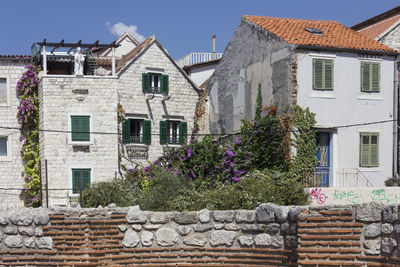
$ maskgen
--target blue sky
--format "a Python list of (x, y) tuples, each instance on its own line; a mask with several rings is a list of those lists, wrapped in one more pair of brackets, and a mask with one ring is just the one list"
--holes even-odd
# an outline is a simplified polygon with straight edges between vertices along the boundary
[(192, 1), (188, 0), (150, 1), (124, 1), (120, 0), (106, 1), (73, 0), (65, 1), (48, 0), (32, 1), (13, 0), (2, 2), (2, 14), (0, 18), (0, 32), (2, 36), (0, 46), (0, 54), (29, 54), (31, 43), (41, 41), (45, 38), (51, 42), (57, 42), (64, 38), (66, 42), (75, 42), (81, 39), (85, 42), (92, 42), (99, 40), (103, 43), (109, 43), (117, 38), (114, 34), (127, 29), (140, 36), (145, 37), (156, 35), (157, 39), (162, 43), (173, 57), (177, 59), (191, 52), (211, 52), (212, 46), (211, 38), (212, 34), (216, 34), (216, 42), (217, 52), (223, 52), (243, 14), (308, 19), (320, 19), (335, 20), (347, 26), (351, 26), (368, 18), (392, 8), (400, 4), (398, 0), (281, 0), (277, 1), (257, 0), (204, 0)]

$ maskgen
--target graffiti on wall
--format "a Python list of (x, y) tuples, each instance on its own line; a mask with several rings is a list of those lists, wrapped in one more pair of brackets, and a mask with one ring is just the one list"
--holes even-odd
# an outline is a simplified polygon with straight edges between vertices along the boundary
[(395, 205), (400, 204), (400, 190), (397, 190), (397, 192), (392, 192), (395, 190), (387, 190), (384, 188), (377, 188), (368, 190), (364, 188), (360, 189), (355, 188), (353, 189), (347, 189), (325, 188), (312, 188), (310, 192), (310, 197), (312, 201), (316, 201), (317, 205), (338, 204), (358, 204), (370, 202), (380, 202), (386, 205)]

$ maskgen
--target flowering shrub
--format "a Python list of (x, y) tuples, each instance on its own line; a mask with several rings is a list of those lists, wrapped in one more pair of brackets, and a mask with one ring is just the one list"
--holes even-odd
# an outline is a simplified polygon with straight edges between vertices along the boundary
[(18, 82), (16, 88), (18, 97), (20, 101), (17, 114), (17, 118), (20, 125), (20, 140), (22, 143), (22, 147), (20, 152), (24, 167), (24, 171), (20, 174), (24, 177), (25, 183), (24, 188), (21, 193), (21, 197), (23, 197), (25, 205), (35, 207), (40, 206), (40, 201), (39, 197), (40, 189), (39, 154), (39, 130), (38, 132), (39, 120), (38, 85), (39, 80), (37, 76), (41, 67), (29, 65)]

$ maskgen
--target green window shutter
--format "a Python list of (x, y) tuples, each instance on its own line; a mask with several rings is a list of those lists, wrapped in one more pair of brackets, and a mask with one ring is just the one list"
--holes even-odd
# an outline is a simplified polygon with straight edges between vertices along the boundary
[(144, 120), (143, 123), (143, 142), (146, 143), (151, 143), (151, 121), (147, 120)]
[(79, 117), (75, 116), (71, 116), (71, 140), (74, 141), (79, 141), (80, 139), (80, 132), (79, 134), (80, 128), (80, 124)]
[(161, 75), (161, 93), (168, 94), (169, 90), (169, 76), (167, 75)]
[(317, 90), (319, 90), (323, 89), (323, 60), (321, 59), (314, 59), (313, 62), (313, 88)]
[(145, 93), (149, 92), (150, 90), (150, 75), (147, 73), (142, 73), (142, 92)]
[(324, 89), (329, 90), (333, 90), (334, 84), (334, 65), (333, 60), (324, 60)]
[(83, 190), (90, 187), (91, 179), (91, 170), (89, 169), (82, 169), (81, 172), (81, 186), (82, 190)]
[(122, 124), (122, 142), (125, 143), (129, 143), (130, 141), (130, 121), (129, 119), (125, 119)]
[(180, 122), (179, 125), (179, 143), (182, 144), (186, 142), (187, 138), (187, 122)]
[(379, 92), (380, 90), (380, 63), (371, 63), (371, 85), (370, 87), (372, 92)]
[(378, 167), (379, 165), (379, 136), (376, 134), (371, 134), (370, 137), (370, 166), (373, 167)]
[(360, 137), (360, 167), (367, 167), (369, 166), (370, 148), (369, 143), (370, 145), (370, 136), (366, 134), (361, 134)]
[(73, 192), (74, 194), (79, 193), (80, 183), (80, 170), (74, 169), (72, 171), (72, 184)]
[(88, 116), (84, 116), (86, 117), (81, 117), (81, 140), (79, 141), (90, 141), (90, 117)]
[(367, 62), (362, 62), (361, 65), (361, 91), (364, 92), (370, 92), (371, 90), (370, 76), (371, 64)]
[(90, 141), (90, 117), (88, 116), (71, 116), (71, 140), (74, 141)]
[(168, 135), (167, 137), (168, 132), (167, 121), (160, 121), (160, 143), (162, 144), (166, 144), (167, 142), (167, 141)]

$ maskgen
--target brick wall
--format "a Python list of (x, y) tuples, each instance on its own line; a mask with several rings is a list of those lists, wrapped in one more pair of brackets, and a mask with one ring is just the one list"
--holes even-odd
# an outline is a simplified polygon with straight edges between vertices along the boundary
[(142, 211), (137, 207), (124, 208), (74, 209), (17, 209), (0, 212), (0, 266), (30, 266), (34, 265), (59, 266), (118, 266), (135, 265), (158, 266), (324, 266), (395, 266), (400, 265), (397, 242), (400, 232), (400, 227), (397, 206), (384, 206), (376, 204), (365, 204), (357, 206), (304, 207), (282, 207), (271, 204), (262, 204), (256, 210), (216, 211), (203, 210), (196, 212), (154, 212)]

